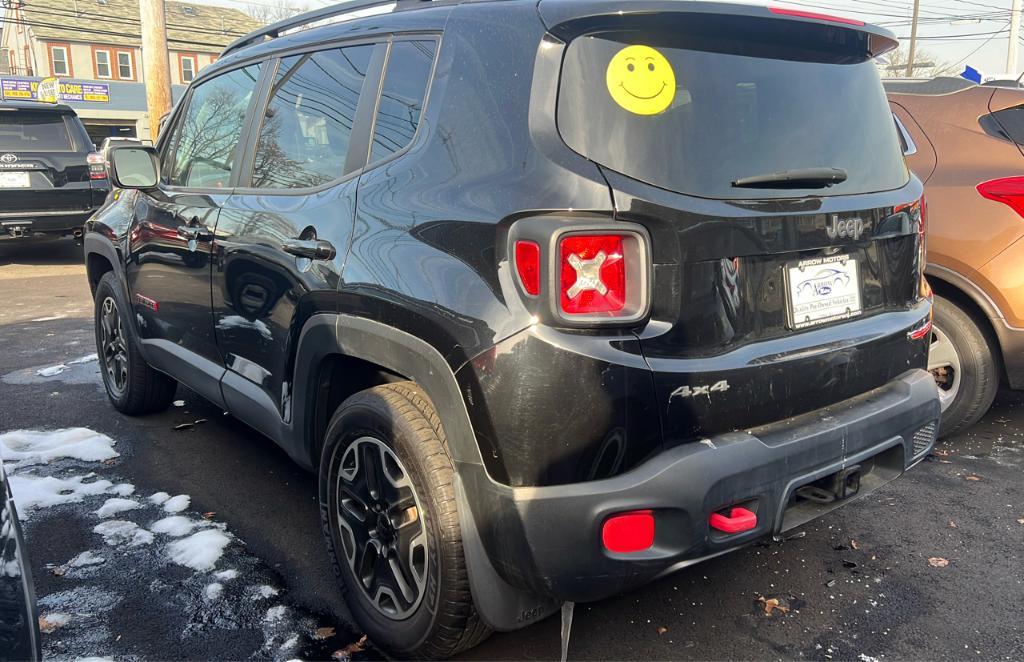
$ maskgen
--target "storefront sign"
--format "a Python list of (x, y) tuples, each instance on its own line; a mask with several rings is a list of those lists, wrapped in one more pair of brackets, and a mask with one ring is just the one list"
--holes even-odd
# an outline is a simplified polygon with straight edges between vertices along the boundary
[[(52, 79), (46, 79), (39, 81), (22, 78), (2, 78), (0, 82), (0, 90), (3, 99), (51, 102), (89, 102), (108, 103), (110, 99), (110, 90), (108, 84), (95, 83), (63, 82)], [(53, 87), (57, 87), (57, 99), (53, 100)], [(42, 86), (42, 94), (39, 93)]]

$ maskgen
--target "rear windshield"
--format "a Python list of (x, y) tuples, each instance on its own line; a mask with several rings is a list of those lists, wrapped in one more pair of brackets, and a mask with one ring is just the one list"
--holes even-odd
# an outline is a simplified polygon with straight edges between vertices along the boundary
[[(739, 40), (676, 33), (662, 36), (646, 31), (586, 35), (570, 42), (563, 64), (557, 113), (558, 128), (565, 142), (577, 152), (613, 170), (660, 187), (700, 197), (720, 199), (778, 198), (811, 195), (847, 195), (896, 189), (907, 183), (909, 177), (887, 101), (873, 62), (841, 56), (832, 61), (821, 53), (787, 52), (770, 55)], [(735, 187), (735, 181), (785, 170), (839, 168), (846, 171), (847, 181), (825, 188)]]
[(43, 113), (21, 110), (13, 112), (0, 112), (0, 152), (37, 152), (74, 151), (63, 115), (56, 113)]

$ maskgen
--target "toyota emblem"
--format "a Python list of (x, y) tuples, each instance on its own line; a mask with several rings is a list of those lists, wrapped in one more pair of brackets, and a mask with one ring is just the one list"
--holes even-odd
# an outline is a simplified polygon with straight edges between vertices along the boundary
[(14, 154), (8, 153), (0, 156), (0, 162), (7, 164), (14, 163), (18, 161), (18, 157)]

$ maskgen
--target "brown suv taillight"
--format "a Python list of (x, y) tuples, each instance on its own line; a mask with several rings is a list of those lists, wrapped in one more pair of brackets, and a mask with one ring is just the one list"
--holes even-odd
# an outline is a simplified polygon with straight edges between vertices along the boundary
[(630, 224), (554, 223), (537, 218), (517, 222), (512, 231), (511, 253), (520, 287), (529, 305), (540, 318), (557, 326), (588, 326), (637, 322), (646, 315), (649, 303), (650, 262), (647, 233), (641, 228)]
[(1024, 217), (1024, 177), (1015, 176), (986, 181), (977, 185), (976, 189), (982, 197), (1002, 203), (1010, 207), (1019, 215)]

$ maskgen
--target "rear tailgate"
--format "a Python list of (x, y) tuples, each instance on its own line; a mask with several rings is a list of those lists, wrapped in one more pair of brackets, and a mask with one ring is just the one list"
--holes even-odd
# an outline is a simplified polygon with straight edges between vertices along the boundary
[(86, 212), (94, 207), (87, 155), (90, 150), (70, 124), (73, 117), (58, 111), (19, 109), (0, 111), (0, 190), (4, 196), (4, 213), (35, 212), (41, 211), (77, 213)]
[[(921, 294), (921, 185), (907, 170), (893, 119), (870, 55), (895, 43), (885, 31), (844, 23), (781, 15), (762, 7), (666, 2), (630, 2), (631, 12), (600, 15), (592, 9), (601, 3), (540, 3), (555, 35), (567, 41), (558, 104), (558, 128), (569, 147), (600, 164), (612, 189), (619, 219), (644, 225), (651, 235), (654, 275), (652, 320), (639, 333), (645, 357), (653, 368), (667, 439), (685, 439), (753, 426), (810, 411), (880, 387), (910, 369), (925, 367), (927, 343), (909, 341), (907, 333), (928, 311)], [(782, 182), (764, 178), (780, 172), (836, 172), (843, 177), (827, 182), (804, 176)], [(574, 18), (569, 9), (591, 7)]]

